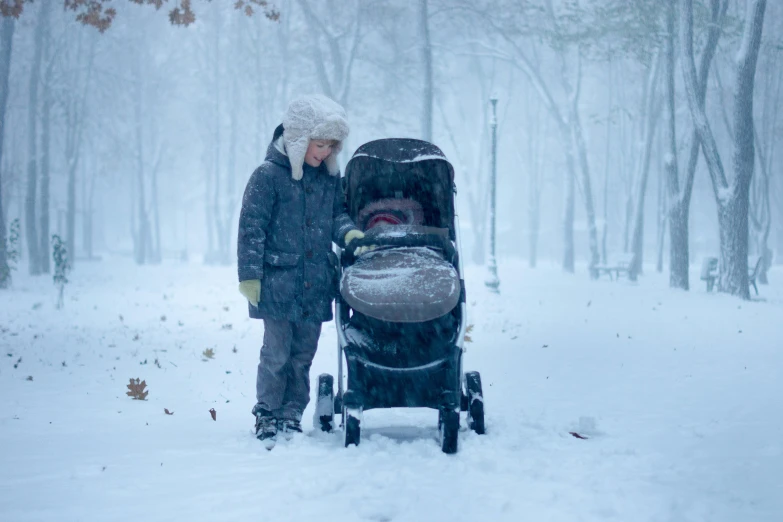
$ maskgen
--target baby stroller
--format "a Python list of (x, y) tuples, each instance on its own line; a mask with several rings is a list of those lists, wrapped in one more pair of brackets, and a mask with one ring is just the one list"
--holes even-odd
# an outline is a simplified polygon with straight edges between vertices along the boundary
[[(412, 139), (381, 139), (362, 145), (347, 164), (343, 181), (349, 215), (366, 234), (341, 253), (339, 267), (340, 292), (336, 299), (336, 320), (338, 339), (338, 389), (335, 397), (332, 375), (320, 374), (314, 424), (327, 432), (333, 428), (335, 411), (341, 414), (345, 446), (360, 444), (363, 411), (375, 408), (426, 407), (437, 409), (441, 449), (446, 453), (457, 452), (461, 411), (467, 411), (467, 425), (478, 434), (484, 434), (484, 410), (480, 373), (474, 372), (462, 373), (462, 356), (467, 324), (463, 273), (459, 251), (459, 234), (456, 220), (454, 174), (453, 168), (439, 148), (428, 142)], [(354, 255), (354, 248), (373, 245), (377, 248), (358, 256)], [(347, 364), (347, 387), (343, 390), (343, 353)]]

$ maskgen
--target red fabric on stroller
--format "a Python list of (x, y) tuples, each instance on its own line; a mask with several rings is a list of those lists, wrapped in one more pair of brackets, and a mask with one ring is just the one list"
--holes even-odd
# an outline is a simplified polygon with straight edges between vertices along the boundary
[(359, 213), (358, 218), (360, 228), (366, 231), (375, 226), (387, 224), (396, 225), (422, 225), (424, 222), (424, 214), (422, 205), (413, 199), (387, 198), (374, 201), (365, 206)]

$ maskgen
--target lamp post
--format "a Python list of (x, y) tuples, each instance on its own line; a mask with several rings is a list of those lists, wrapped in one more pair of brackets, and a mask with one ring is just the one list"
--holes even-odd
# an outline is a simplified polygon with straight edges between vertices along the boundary
[(497, 170), (497, 120), (496, 109), (498, 100), (496, 96), (492, 96), (490, 100), (492, 107), (492, 115), (490, 123), (491, 129), (491, 150), (490, 213), (489, 217), (490, 221), (489, 256), (488, 266), (489, 274), (484, 284), (494, 293), (499, 293), (499, 286), (500, 282), (497, 274), (496, 251), (496, 202)]

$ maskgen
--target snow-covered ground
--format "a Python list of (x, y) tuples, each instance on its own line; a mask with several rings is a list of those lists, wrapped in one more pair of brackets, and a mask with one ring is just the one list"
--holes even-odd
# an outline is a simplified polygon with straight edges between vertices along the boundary
[[(341, 435), (311, 432), (312, 403), (305, 415), (306, 434), (267, 452), (252, 435), (256, 364), (263, 324), (247, 319), (245, 306), (236, 289), (235, 269), (168, 263), (160, 267), (137, 267), (128, 261), (111, 259), (98, 263), (81, 263), (66, 291), (65, 309), (55, 310), (56, 293), (49, 277), (32, 279), (17, 272), (13, 289), (0, 294), (0, 520), (9, 522), (165, 520), (274, 521), (292, 520), (449, 521), (782, 521), (783, 508), (783, 268), (774, 268), (760, 298), (748, 303), (725, 295), (707, 294), (694, 270), (691, 293), (669, 290), (667, 276), (649, 271), (638, 284), (589, 280), (585, 271), (566, 277), (555, 266), (529, 270), (521, 263), (501, 263), (501, 296), (491, 295), (483, 288), (483, 269), (471, 266), (467, 272), (470, 320), (475, 326), (465, 360), (466, 369), (481, 370), (488, 418), (486, 436), (462, 431), (458, 455), (442, 454), (436, 440), (436, 412), (429, 410), (374, 410), (366, 413), (361, 446), (343, 449)], [(333, 324), (325, 325), (312, 373), (336, 372), (336, 337)], [(125, 394), (130, 377), (147, 381), (147, 401), (134, 401)], [(215, 351), (212, 360), (202, 355), (206, 348)], [(571, 430), (589, 438), (573, 438)]]

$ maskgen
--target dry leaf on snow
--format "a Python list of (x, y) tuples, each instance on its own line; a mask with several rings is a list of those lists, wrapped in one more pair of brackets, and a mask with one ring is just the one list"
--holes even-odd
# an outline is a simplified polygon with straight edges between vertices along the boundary
[(473, 326), (472, 324), (467, 326), (465, 331), (466, 331), (464, 338), (464, 342), (468, 343), (472, 342), (472, 338), (469, 334), (472, 332), (474, 324)]
[(129, 391), (125, 393), (131, 397), (135, 400), (145, 400), (148, 394), (148, 390), (145, 390), (146, 386), (146, 382), (136, 378), (137, 379), (130, 378), (130, 382), (127, 387)]

